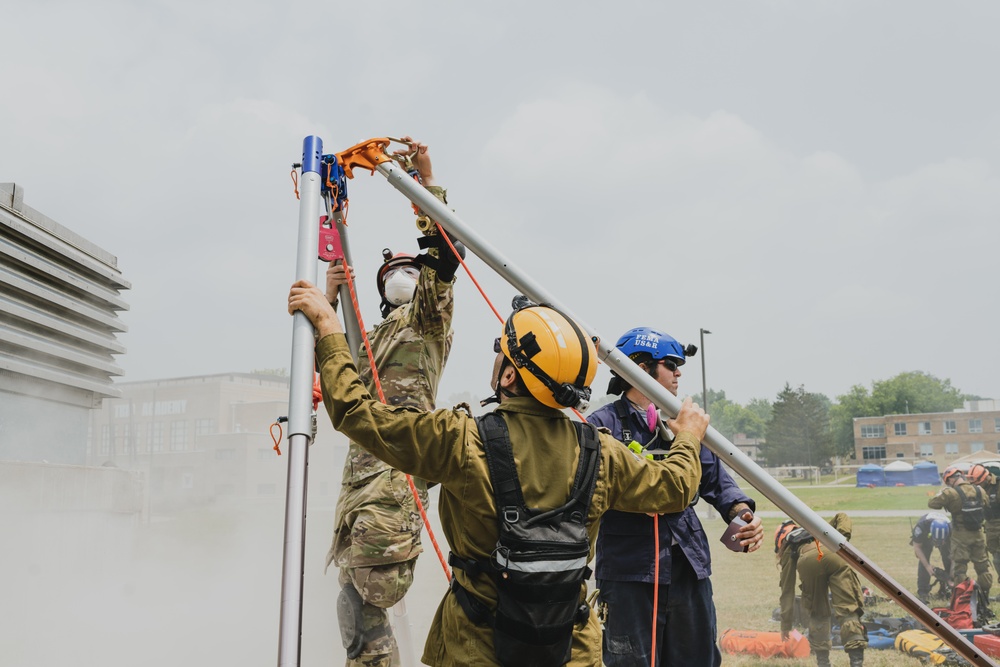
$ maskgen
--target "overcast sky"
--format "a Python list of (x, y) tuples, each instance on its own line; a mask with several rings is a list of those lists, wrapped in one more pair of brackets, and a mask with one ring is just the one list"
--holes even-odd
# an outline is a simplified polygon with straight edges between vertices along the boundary
[[(834, 397), (857, 385), (918, 369), (949, 380), (964, 392), (999, 398), (995, 257), (1000, 243), (1000, 102), (996, 78), (1000, 6), (992, 2), (830, 1), (400, 3), (396, 2), (36, 2), (4, 6), (0, 59), (5, 99), (0, 106), (0, 181), (23, 185), (26, 203), (112, 253), (133, 289), (126, 293), (124, 381), (289, 366), (292, 322), (283, 309), (295, 269), (298, 206), (288, 174), (306, 135), (319, 135), (331, 153), (370, 137), (412, 135), (429, 144), (437, 175), (462, 219), (606, 339), (643, 324), (695, 343), (705, 327), (708, 384), (738, 401), (775, 397), (786, 382)], [(350, 233), (367, 324), (378, 319), (374, 277), (383, 246), (414, 251), (416, 231), (408, 203), (379, 176), (359, 175), (350, 184)], [(442, 402), (464, 391), (485, 395), (498, 322), (460, 274), (453, 355), (439, 394)], [(469, 263), (504, 313), (513, 291), (479, 261)], [(681, 379), (682, 392), (701, 393), (700, 356)], [(607, 369), (595, 381), (595, 398), (605, 393)]]

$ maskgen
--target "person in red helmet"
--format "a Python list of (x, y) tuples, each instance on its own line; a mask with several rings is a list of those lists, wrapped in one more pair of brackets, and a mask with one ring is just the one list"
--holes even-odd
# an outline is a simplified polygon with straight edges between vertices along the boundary
[(988, 597), (994, 579), (990, 570), (983, 525), (986, 510), (989, 506), (989, 501), (983, 489), (969, 482), (961, 470), (953, 466), (945, 469), (942, 477), (947, 486), (927, 501), (930, 509), (946, 509), (952, 516), (951, 555), (953, 565), (952, 578), (955, 585), (967, 579), (969, 561), (973, 563), (979, 586)]
[[(861, 621), (864, 611), (864, 602), (858, 574), (836, 553), (823, 553), (818, 542), (805, 529), (787, 521), (775, 533), (775, 551), (779, 559), (781, 596), (781, 632), (784, 640), (792, 629), (796, 580), (800, 583), (802, 618), (809, 627), (808, 640), (818, 667), (830, 667), (831, 636), (833, 619), (840, 627), (840, 639), (852, 667), (863, 667), (865, 650), (868, 644), (866, 631)], [(846, 513), (838, 512), (829, 524), (850, 541), (854, 524)]]
[(974, 464), (969, 470), (969, 480), (981, 487), (986, 494), (988, 504), (984, 511), (984, 525), (987, 550), (992, 559), (995, 569), (1000, 573), (1000, 500), (998, 500), (998, 492), (1000, 492), (1000, 480), (984, 466), (980, 464)]
[[(337, 602), (338, 618), (349, 667), (389, 667), (396, 648), (387, 609), (401, 602), (412, 584), (416, 560), (423, 549), (421, 542), (423, 521), (404, 474), (366, 451), (363, 443), (351, 441), (345, 462), (340, 493), (337, 501), (334, 533), (326, 565), (337, 564), (342, 591)], [(390, 405), (427, 410), (435, 408), (437, 388), (451, 348), (454, 301), (453, 282), (458, 261), (439, 236), (435, 225), (417, 225), (426, 232), (418, 245), (429, 249), (426, 255), (394, 254), (386, 248), (376, 278), (383, 320), (367, 332), (385, 400)], [(446, 191), (435, 183), (428, 146), (414, 141), (407, 151), (397, 151), (412, 161), (421, 183), (444, 204)], [(326, 270), (326, 299), (336, 307), (340, 286), (346, 282), (348, 268), (338, 262)], [(359, 363), (359, 375), (371, 394), (377, 395), (370, 364)], [(414, 484), (423, 505), (427, 505), (426, 482), (415, 477)]]

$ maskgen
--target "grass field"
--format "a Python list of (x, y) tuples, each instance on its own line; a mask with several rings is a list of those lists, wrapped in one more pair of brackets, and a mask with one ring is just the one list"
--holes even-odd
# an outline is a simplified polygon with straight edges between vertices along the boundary
[[(899, 487), (856, 488), (852, 486), (828, 486), (788, 485), (789, 490), (816, 511), (849, 511), (858, 509), (903, 510), (927, 510), (927, 499), (937, 492), (939, 488), (925, 486)], [(778, 509), (772, 502), (756, 493), (757, 511), (777, 511)], [(741, 487), (745, 489), (753, 488), (748, 484), (741, 481)]]
[[(714, 598), (717, 606), (720, 636), (725, 629), (779, 630), (779, 624), (771, 619), (779, 597), (779, 575), (773, 552), (773, 532), (782, 519), (765, 519), (765, 547), (753, 554), (733, 554), (715, 543), (723, 528), (721, 519), (704, 521), (712, 545)], [(852, 544), (865, 555), (911, 592), (915, 592), (917, 560), (908, 541), (913, 519), (906, 517), (852, 517), (854, 525)], [(930, 487), (869, 488), (807, 486), (788, 486), (794, 493), (816, 511), (887, 510), (924, 510), (927, 499), (938, 490)], [(920, 662), (895, 650), (868, 650), (865, 655), (865, 664), (873, 667), (915, 665)], [(753, 658), (746, 656), (724, 655), (724, 664), (747, 667), (779, 664), (815, 664), (813, 659), (798, 661)], [(893, 616), (905, 616), (905, 611), (890, 601), (866, 609)], [(831, 653), (832, 664), (846, 666), (849, 658), (841, 650)], [(767, 499), (758, 502), (758, 510), (777, 510)], [(862, 583), (880, 597), (884, 594), (862, 577)], [(946, 600), (932, 601), (933, 606), (948, 604)], [(939, 564), (936, 551), (932, 561)], [(1000, 606), (994, 603), (994, 611), (1000, 611)], [(698, 513), (704, 517), (704, 508)]]

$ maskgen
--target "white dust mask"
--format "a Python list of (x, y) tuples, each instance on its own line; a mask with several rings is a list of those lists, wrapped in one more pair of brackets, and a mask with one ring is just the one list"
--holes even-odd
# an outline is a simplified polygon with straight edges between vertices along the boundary
[(404, 270), (395, 270), (390, 273), (384, 284), (385, 299), (394, 306), (399, 306), (410, 302), (413, 298), (416, 286), (416, 279), (408, 272)]

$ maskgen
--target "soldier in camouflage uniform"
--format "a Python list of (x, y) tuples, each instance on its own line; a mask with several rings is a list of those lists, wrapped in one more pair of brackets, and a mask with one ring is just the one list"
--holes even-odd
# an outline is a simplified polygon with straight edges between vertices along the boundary
[[(327, 567), (334, 562), (340, 569), (339, 580), (343, 590), (338, 601), (338, 614), (349, 666), (384, 667), (400, 663), (386, 610), (401, 600), (412, 584), (416, 557), (422, 552), (421, 537), (423, 522), (405, 474), (387, 465), (352, 440), (347, 454), (337, 506), (333, 542), (327, 556)], [(388, 405), (434, 410), (437, 389), (451, 346), (454, 296), (452, 286), (458, 262), (448, 247), (430, 243), (428, 254), (416, 257), (384, 251), (385, 262), (377, 273), (383, 319), (368, 334), (385, 401)], [(424, 186), (445, 204), (447, 191), (435, 185), (427, 147), (416, 142), (410, 155)], [(344, 265), (331, 265), (327, 272), (327, 299), (336, 307), (339, 286), (346, 281)], [(368, 361), (364, 358), (358, 363), (360, 378), (373, 396), (378, 396)], [(412, 478), (423, 505), (427, 507), (427, 485), (422, 479)], [(437, 236), (436, 224), (424, 225), (429, 236)]]
[[(802, 613), (808, 619), (809, 627), (808, 640), (819, 667), (830, 667), (831, 633), (832, 616), (839, 622), (842, 645), (850, 658), (850, 667), (862, 667), (864, 651), (868, 644), (866, 631), (860, 620), (863, 614), (863, 599), (861, 585), (856, 572), (837, 554), (820, 551), (818, 541), (810, 540), (795, 545), (787, 533), (776, 537), (776, 544), (780, 566), (781, 606), (781, 632), (784, 639), (792, 629), (794, 594), (796, 575), (800, 581)], [(852, 520), (841, 511), (831, 520), (831, 525), (849, 540), (852, 533)]]
[(1000, 503), (997, 498), (1000, 487), (1000, 480), (981, 464), (975, 464), (969, 469), (968, 480), (982, 488), (987, 497), (988, 505), (984, 511), (984, 521), (986, 544), (987, 551), (992, 559), (995, 568), (1000, 574)]
[(952, 520), (951, 553), (953, 565), (952, 580), (956, 585), (968, 577), (968, 564), (972, 560), (980, 587), (988, 597), (993, 581), (982, 525), (985, 513), (989, 508), (987, 497), (983, 490), (969, 482), (961, 471), (953, 467), (944, 470), (943, 479), (948, 486), (927, 501), (930, 509), (945, 509), (951, 514)]

